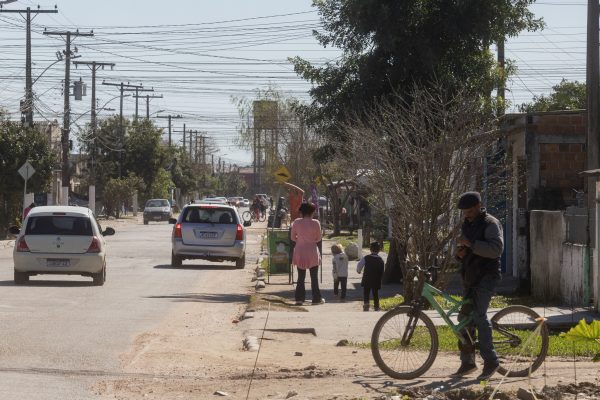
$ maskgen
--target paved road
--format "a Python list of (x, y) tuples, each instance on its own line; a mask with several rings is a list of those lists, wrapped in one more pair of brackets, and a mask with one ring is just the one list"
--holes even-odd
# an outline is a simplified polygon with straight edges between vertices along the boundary
[(170, 237), (172, 226), (165, 223), (153, 223), (146, 225), (132, 221), (128, 223), (103, 223), (103, 226), (113, 226), (117, 231), (116, 236), (108, 237), (109, 249), (106, 284), (101, 287), (91, 286), (91, 278), (49, 275), (32, 277), (29, 285), (17, 286), (13, 285), (12, 247), (0, 246), (0, 398), (13, 400), (26, 399), (85, 399), (98, 398), (90, 390), (90, 386), (99, 379), (120, 375), (119, 355), (127, 351), (137, 335), (155, 327), (172, 312), (175, 303), (173, 295), (190, 293), (198, 281), (217, 282), (228, 277), (223, 271), (235, 271), (232, 263), (224, 263), (228, 268), (222, 268), (218, 264), (201, 261), (186, 261), (181, 269), (173, 270), (170, 266)]

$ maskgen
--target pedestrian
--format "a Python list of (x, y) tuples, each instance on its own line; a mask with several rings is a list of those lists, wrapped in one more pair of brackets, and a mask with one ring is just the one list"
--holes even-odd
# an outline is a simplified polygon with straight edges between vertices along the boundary
[(337, 244), (332, 245), (331, 250), (333, 256), (332, 263), (332, 271), (334, 282), (334, 295), (337, 296), (339, 292), (339, 288), (341, 285), (341, 294), (340, 299), (342, 302), (345, 301), (346, 295), (348, 272), (348, 257), (344, 254), (342, 246), (336, 243)]
[(27, 216), (31, 210), (32, 209), (37, 205), (33, 202), (30, 205), (23, 210), (23, 216), (22, 220), (24, 221)]
[(379, 256), (380, 246), (379, 242), (372, 242), (370, 245), (370, 254), (365, 256), (360, 259), (357, 265), (357, 271), (359, 274), (364, 270), (363, 276), (361, 281), (361, 285), (363, 288), (363, 311), (369, 311), (370, 295), (372, 292), (375, 312), (380, 310), (379, 301), (379, 296), (378, 292), (380, 288), (384, 270), (384, 264), (383, 259)]
[[(499, 221), (487, 212), (481, 205), (481, 195), (477, 192), (466, 192), (461, 195), (458, 202), (458, 207), (462, 212), (464, 219), (461, 229), (461, 235), (457, 240), (456, 258), (461, 261), (461, 273), (464, 289), (464, 299), (470, 299), (471, 303), (462, 307), (458, 315), (458, 321), (464, 320), (471, 312), (473, 316), (473, 326), (468, 327), (461, 333), (469, 344), (468, 336), (474, 339), (476, 327), (479, 343), (480, 354), (484, 362), (482, 373), (478, 376), (478, 380), (487, 380), (495, 373), (499, 366), (498, 358), (492, 342), (492, 330), (487, 314), (489, 305), (497, 284), (501, 277), (500, 270), (501, 266), (500, 259), (504, 246), (502, 228)], [(476, 370), (474, 346), (465, 345), (459, 341), (461, 365), (453, 376), (458, 377), (468, 374)]]
[(315, 206), (309, 203), (302, 203), (299, 208), (302, 217), (297, 219), (292, 223), (291, 232), (291, 239), (295, 244), (291, 263), (297, 267), (298, 275), (295, 292), (295, 305), (302, 305), (306, 297), (305, 287), (306, 271), (308, 270), (310, 275), (311, 283), (312, 304), (321, 304), (325, 302), (321, 295), (318, 280), (318, 269), (321, 259), (321, 255), (319, 251), (319, 245), (321, 241), (321, 227), (318, 220), (313, 219), (313, 215), (315, 210)]

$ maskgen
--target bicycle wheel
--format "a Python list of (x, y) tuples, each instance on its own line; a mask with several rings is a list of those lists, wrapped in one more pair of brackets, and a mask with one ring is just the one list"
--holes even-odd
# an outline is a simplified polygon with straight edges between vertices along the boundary
[(547, 325), (539, 320), (540, 316), (534, 311), (526, 306), (515, 305), (506, 307), (493, 316), (491, 320), (493, 341), (500, 362), (499, 373), (511, 377), (526, 377), (540, 366), (546, 357), (548, 346), (548, 332)]
[(371, 348), (374, 359), (381, 370), (392, 378), (399, 379), (413, 379), (420, 376), (430, 368), (436, 357), (438, 349), (438, 338), (436, 329), (429, 317), (420, 311), (415, 317), (411, 317), (412, 307), (405, 306), (396, 308), (385, 313), (376, 324), (373, 331), (371, 341)]

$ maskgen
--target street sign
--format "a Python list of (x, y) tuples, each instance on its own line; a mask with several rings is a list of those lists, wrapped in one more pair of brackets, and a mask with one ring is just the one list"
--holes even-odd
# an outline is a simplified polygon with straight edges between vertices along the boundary
[(285, 166), (281, 165), (275, 172), (274, 175), (277, 182), (284, 183), (288, 181), (291, 177), (290, 173)]
[(35, 170), (31, 164), (27, 161), (19, 168), (18, 172), (23, 178), (23, 179), (27, 181), (35, 172)]

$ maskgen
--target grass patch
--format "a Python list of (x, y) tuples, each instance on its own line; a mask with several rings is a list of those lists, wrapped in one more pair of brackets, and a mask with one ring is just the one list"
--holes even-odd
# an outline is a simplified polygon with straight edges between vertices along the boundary
[(348, 246), (351, 243), (356, 243), (359, 236), (355, 235), (339, 235), (341, 236), (326, 235), (326, 239), (332, 240), (338, 243), (344, 247), (344, 248)]
[(390, 244), (389, 240), (384, 240), (383, 242), (383, 246), (382, 251), (387, 254), (389, 253), (390, 245)]

